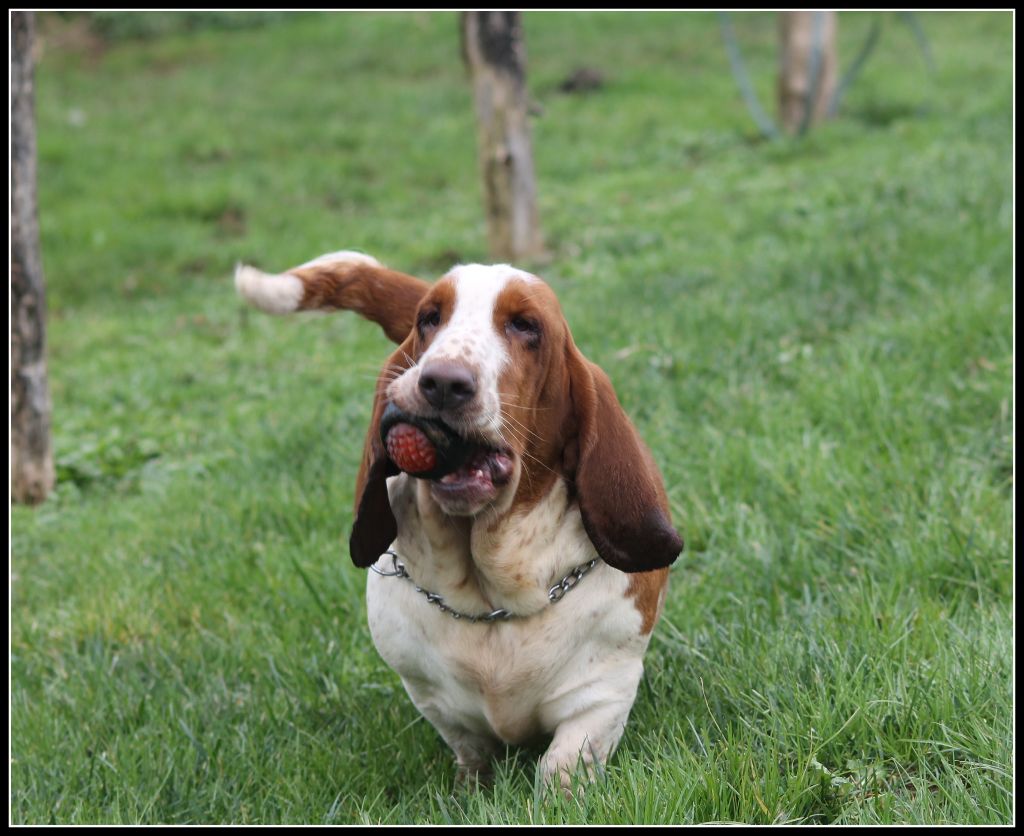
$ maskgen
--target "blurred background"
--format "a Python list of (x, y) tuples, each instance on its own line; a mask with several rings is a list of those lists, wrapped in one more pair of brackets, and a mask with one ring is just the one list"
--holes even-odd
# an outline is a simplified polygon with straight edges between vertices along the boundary
[[(779, 13), (530, 13), (475, 23), (455, 13), (38, 12), (31, 43), (40, 270), (14, 252), (12, 293), (33, 303), (15, 311), (12, 350), (45, 359), (49, 430), (53, 477), (37, 505), (12, 507), (11, 684), (12, 819), (17, 822), (782, 822), (1009, 822), (1012, 810), (1012, 13), (841, 13), (786, 22)], [(493, 793), (452, 802), (449, 755), (371, 647), (362, 606), (363, 577), (346, 556), (354, 480), (376, 372), (390, 349), (375, 327), (350, 314), (282, 320), (244, 309), (230, 279), (239, 260), (275, 273), (335, 249), (361, 249), (397, 269), (434, 280), (457, 262), (515, 261), (555, 287), (581, 350), (606, 369), (663, 471), (685, 545), (629, 731), (611, 766), (611, 789), (585, 801), (534, 805), (532, 756), (509, 751)], [(31, 276), (45, 281), (45, 347), (31, 317), (42, 297)], [(508, 113), (496, 128), (487, 105), (507, 89)], [(37, 359), (31, 375), (12, 370), (12, 393), (41, 379)], [(525, 232), (503, 216), (524, 205)], [(495, 188), (494, 159), (513, 185)], [(12, 209), (12, 233), (32, 223)]]

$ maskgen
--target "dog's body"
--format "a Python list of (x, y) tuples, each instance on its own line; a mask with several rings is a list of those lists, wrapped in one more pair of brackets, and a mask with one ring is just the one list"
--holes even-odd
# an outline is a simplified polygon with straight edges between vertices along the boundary
[[(631, 577), (599, 562), (561, 602), (548, 601), (550, 586), (593, 555), (577, 509), (568, 504), (564, 485), (553, 488), (554, 497), (519, 517), (500, 521), (493, 531), (485, 521), (453, 531), (426, 501), (421, 503), (422, 484), (404, 474), (394, 478), (390, 493), (400, 529), (395, 548), (416, 584), (425, 589), (444, 591), (444, 603), (460, 613), (481, 614), (502, 607), (516, 616), (489, 624), (472, 623), (446, 615), (427, 602), (409, 581), (370, 573), (366, 593), (371, 634), (380, 654), (401, 677), (412, 700), (456, 752), (463, 773), (486, 772), (489, 758), (499, 742), (521, 743), (540, 734), (556, 734), (541, 766), (546, 778), (560, 768), (573, 769), (580, 754), (603, 762), (615, 747), (626, 723), (643, 669), (641, 660), (650, 636), (641, 607), (656, 611), (661, 602), (647, 590), (632, 589)], [(383, 558), (377, 565), (387, 571), (392, 563)]]
[[(240, 266), (235, 278), (241, 295), (273, 314), (312, 309), (353, 309), (379, 324), (398, 347), (381, 374), (357, 485), (356, 516), (350, 544), (355, 565), (374, 568), (367, 580), (369, 626), (379, 653), (400, 676), (413, 702), (454, 750), (464, 779), (488, 772), (491, 755), (501, 743), (521, 743), (544, 733), (554, 737), (541, 762), (542, 775), (566, 785), (580, 760), (589, 767), (605, 762), (620, 740), (643, 671), (642, 660), (665, 596), (668, 569), (683, 545), (668, 518), (668, 503), (658, 470), (618, 403), (607, 377), (576, 350), (552, 290), (536, 277), (505, 265), (456, 267), (433, 286), (386, 268), (363, 254), (340, 251), (277, 276)], [(378, 428), (388, 402), (412, 415), (441, 421), (475, 446), (471, 462), (443, 479), (430, 481), (399, 472), (383, 448)]]

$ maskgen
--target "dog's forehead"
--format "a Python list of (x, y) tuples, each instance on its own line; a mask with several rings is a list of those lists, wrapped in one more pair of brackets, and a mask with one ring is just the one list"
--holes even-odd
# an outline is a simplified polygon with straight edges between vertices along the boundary
[(504, 289), (514, 282), (540, 285), (544, 284), (537, 276), (506, 264), (487, 265), (477, 264), (457, 265), (445, 275), (443, 281), (449, 281), (455, 290), (455, 303), (456, 311), (465, 315), (477, 315), (489, 317), (494, 308), (498, 298)]

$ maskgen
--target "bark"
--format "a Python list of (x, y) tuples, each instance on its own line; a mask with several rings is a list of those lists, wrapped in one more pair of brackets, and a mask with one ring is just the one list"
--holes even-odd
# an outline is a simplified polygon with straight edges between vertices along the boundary
[(42, 502), (53, 487), (55, 478), (50, 433), (51, 408), (45, 354), (45, 289), (40, 255), (36, 197), (36, 154), (32, 52), (34, 22), (32, 12), (11, 12), (11, 38), (11, 397), (11, 486), (13, 502), (32, 504)]
[(495, 259), (512, 261), (543, 256), (543, 243), (540, 231), (525, 82), (525, 54), (521, 13), (512, 11), (468, 11), (461, 16), (463, 56), (471, 75), (478, 125), (478, 144), (491, 254)]
[[(784, 129), (790, 133), (801, 133), (808, 127), (826, 118), (828, 107), (836, 87), (838, 72), (838, 63), (836, 43), (837, 15), (836, 11), (793, 11), (779, 13), (780, 60), (778, 91), (780, 119)], [(815, 82), (813, 68), (815, 60), (820, 61), (816, 92), (811, 89)], [(815, 57), (816, 26), (820, 26), (820, 55)], [(807, 114), (807, 105), (810, 98), (812, 111)]]

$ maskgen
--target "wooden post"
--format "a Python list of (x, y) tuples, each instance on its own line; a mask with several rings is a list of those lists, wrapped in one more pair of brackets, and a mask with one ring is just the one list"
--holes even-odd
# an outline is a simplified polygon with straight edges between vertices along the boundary
[(543, 241), (540, 233), (525, 83), (525, 55), (521, 13), (513, 11), (468, 11), (461, 14), (463, 56), (471, 75), (478, 122), (478, 144), (491, 254), (495, 259), (511, 261), (542, 257)]
[(11, 396), (11, 475), (12, 501), (20, 503), (35, 504), (43, 501), (54, 485), (55, 477), (50, 434), (51, 409), (45, 354), (45, 292), (39, 245), (36, 193), (36, 154), (32, 51), (34, 22), (32, 12), (12, 12), (10, 17), (11, 35), (11, 255)]
[[(802, 133), (811, 125), (825, 118), (837, 83), (838, 65), (836, 44), (837, 16), (836, 11), (793, 11), (779, 13), (780, 61), (778, 90), (780, 120), (785, 130), (792, 134)], [(815, 66), (817, 66), (817, 90), (811, 90), (815, 82)], [(808, 112), (807, 105), (810, 100), (812, 109)]]

